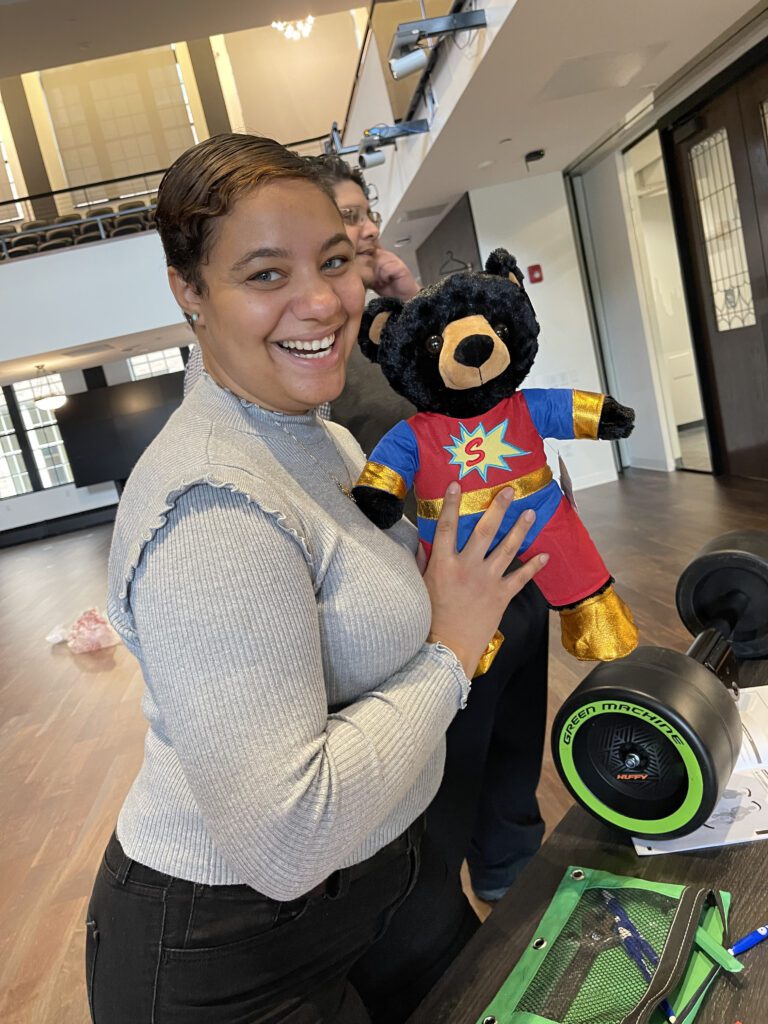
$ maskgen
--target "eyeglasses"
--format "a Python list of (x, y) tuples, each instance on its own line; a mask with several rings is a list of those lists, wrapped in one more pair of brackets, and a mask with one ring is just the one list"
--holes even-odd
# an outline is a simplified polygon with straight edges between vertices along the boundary
[(369, 209), (364, 209), (357, 207), (348, 207), (339, 209), (345, 225), (353, 227), (363, 224), (366, 219), (370, 220), (376, 228), (380, 228), (382, 221), (381, 214), (377, 211), (373, 211)]

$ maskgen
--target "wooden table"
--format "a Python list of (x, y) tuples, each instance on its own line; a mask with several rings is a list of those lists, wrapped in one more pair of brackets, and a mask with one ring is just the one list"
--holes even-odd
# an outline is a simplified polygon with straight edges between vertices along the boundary
[[(628, 839), (593, 818), (577, 805), (568, 812), (511, 889), (411, 1018), (408, 1024), (473, 1024), (491, 1001), (529, 942), (567, 867), (572, 864), (671, 883), (702, 884), (732, 892), (730, 919), (733, 940), (768, 922), (768, 841), (696, 852), (639, 858)], [(742, 974), (723, 976), (717, 981), (697, 1019), (697, 1024), (766, 1024), (768, 1020), (768, 942), (745, 954)], [(745, 663), (742, 673), (742, 685), (768, 684), (768, 662)]]

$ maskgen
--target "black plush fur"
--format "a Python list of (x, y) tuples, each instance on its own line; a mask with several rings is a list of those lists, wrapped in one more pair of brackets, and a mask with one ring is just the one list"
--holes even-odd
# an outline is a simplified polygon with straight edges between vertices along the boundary
[[(439, 412), (452, 417), (470, 417), (482, 414), (518, 388), (529, 371), (538, 350), (539, 326), (527, 295), (522, 287), (511, 283), (506, 274), (469, 272), (458, 273), (422, 291), (405, 304), (390, 298), (376, 298), (367, 306), (361, 325), (359, 340), (363, 353), (373, 361), (377, 361), (393, 389), (409, 400), (421, 411)], [(508, 347), (515, 356), (502, 374), (484, 386), (461, 391), (447, 389), (438, 372), (438, 358), (425, 350), (424, 343), (430, 336), (440, 335), (452, 321), (475, 314), (485, 315), (492, 327), (503, 325), (508, 331)], [(368, 333), (373, 320), (382, 310), (391, 312), (377, 346), (371, 342)], [(509, 267), (522, 282), (522, 274), (510, 256)], [(488, 259), (488, 265), (499, 265), (494, 257), (505, 250), (498, 250)]]
[[(505, 249), (496, 249), (487, 259), (485, 272), (459, 272), (422, 291), (406, 303), (390, 298), (377, 298), (367, 305), (361, 324), (359, 343), (364, 354), (379, 365), (393, 389), (414, 404), (419, 411), (438, 412), (455, 418), (480, 416), (518, 389), (531, 369), (538, 350), (539, 323), (523, 284), (524, 276), (513, 257)], [(460, 390), (448, 388), (439, 374), (438, 357), (424, 347), (430, 337), (442, 335), (448, 324), (474, 314), (484, 316), (492, 328), (503, 327), (503, 341), (511, 357), (509, 366), (497, 376), (477, 387)], [(599, 425), (599, 438), (612, 439), (628, 436), (633, 427), (634, 412), (607, 396)], [(377, 504), (377, 514), (371, 517), (381, 523), (382, 516), (391, 526), (400, 516), (395, 507), (389, 508), (391, 497), (377, 491), (367, 495), (358, 495), (364, 488), (356, 488), (356, 498)], [(377, 316), (383, 312), (390, 313), (376, 344), (369, 334)], [(382, 500), (387, 507), (379, 509)]]
[(358, 485), (354, 487), (353, 494), (354, 500), (370, 521), (374, 523), (381, 529), (385, 530), (395, 525), (402, 518), (404, 511), (404, 502), (388, 492), (371, 487)]

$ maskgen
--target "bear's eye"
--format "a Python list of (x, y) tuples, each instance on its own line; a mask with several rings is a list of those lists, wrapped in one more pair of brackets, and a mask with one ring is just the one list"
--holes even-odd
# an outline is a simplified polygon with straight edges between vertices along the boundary
[(509, 334), (508, 328), (503, 324), (499, 324), (494, 327), (494, 331), (501, 341), (505, 342), (508, 340)]
[(427, 353), (431, 355), (439, 355), (443, 345), (443, 338), (439, 335), (433, 335), (428, 337), (424, 343), (424, 347)]

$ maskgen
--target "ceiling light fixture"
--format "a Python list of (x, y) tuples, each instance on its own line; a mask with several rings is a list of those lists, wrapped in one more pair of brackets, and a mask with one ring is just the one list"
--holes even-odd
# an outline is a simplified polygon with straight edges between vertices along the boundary
[(273, 21), (270, 26), (279, 31), (288, 39), (293, 41), (297, 41), (308, 37), (312, 31), (315, 18), (310, 14), (304, 19), (293, 21)]
[(440, 38), (462, 31), (485, 27), (487, 23), (485, 10), (457, 12), (440, 17), (426, 18), (416, 21), (399, 24), (391, 43), (387, 61), (393, 78), (399, 79), (424, 69), (429, 61), (429, 54), (418, 45), (422, 40)]
[(394, 125), (377, 125), (365, 130), (359, 144), (345, 147), (342, 143), (341, 134), (337, 123), (333, 122), (330, 134), (324, 145), (325, 153), (340, 156), (357, 153), (359, 166), (363, 169), (368, 169), (382, 165), (385, 161), (385, 156), (380, 147), (387, 145), (395, 145), (397, 140), (409, 136), (425, 133), (429, 131), (429, 122), (425, 119), (416, 119), (411, 121), (402, 121)]
[(44, 364), (35, 364), (38, 372), (39, 384), (39, 390), (34, 381), (32, 386), (34, 404), (37, 408), (48, 411), (53, 411), (62, 407), (69, 400), (60, 385), (55, 385), (49, 382), (46, 377)]

